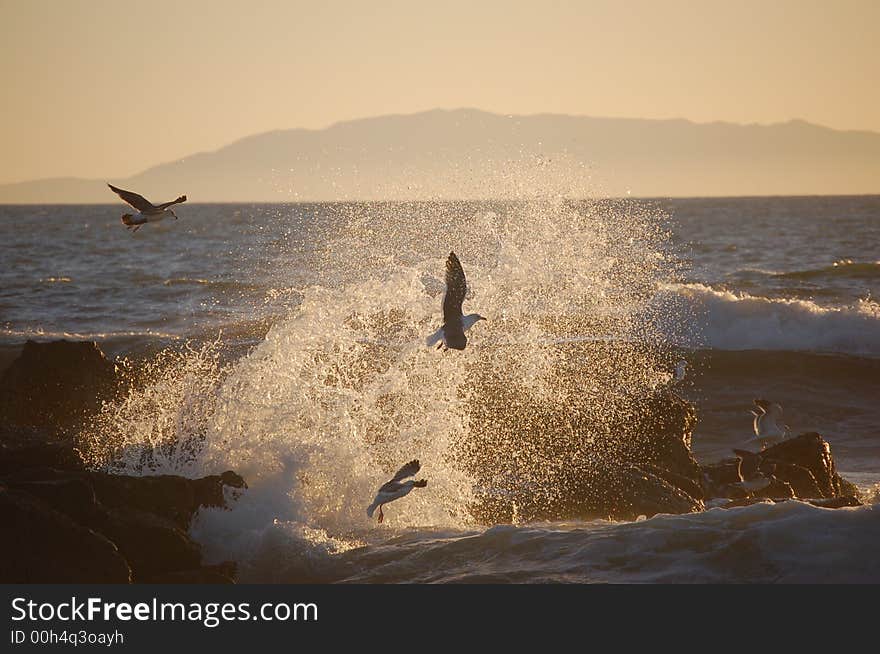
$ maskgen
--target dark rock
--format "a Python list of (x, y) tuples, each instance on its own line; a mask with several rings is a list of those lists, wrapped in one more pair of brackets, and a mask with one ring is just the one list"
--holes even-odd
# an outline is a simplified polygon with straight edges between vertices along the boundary
[(213, 475), (195, 480), (194, 496), (197, 506), (214, 507), (221, 507), (225, 506), (225, 501), (224, 488), (228, 487), (236, 489), (246, 489), (247, 485), (242, 477), (233, 471), (227, 471), (219, 475)]
[(743, 477), (741, 473), (741, 459), (738, 457), (730, 459), (726, 459), (716, 463), (702, 466), (701, 471), (705, 483), (710, 489), (738, 483), (743, 481)]
[(74, 522), (71, 518), (54, 509), (45, 502), (24, 492), (0, 486), (0, 578), (5, 583), (129, 583), (131, 575), (130, 568), (113, 543), (103, 536)]
[(88, 482), (82, 479), (59, 477), (61, 478), (26, 481), (7, 481), (9, 488), (24, 492), (47, 503), (54, 509), (64, 514), (82, 525), (91, 527), (100, 521), (102, 512), (95, 497), (94, 490)]
[(626, 449), (624, 450), (632, 464), (637, 466), (652, 465), (688, 479), (699, 487), (701, 479), (701, 469), (691, 451), (691, 437), (696, 421), (696, 412), (691, 404), (671, 391), (653, 395), (643, 406), (638, 406), (635, 419), (628, 423), (626, 429)]
[[(81, 465), (69, 470), (41, 465), (37, 452), (46, 452), (49, 463), (58, 463), (59, 442), (41, 447), (34, 446), (16, 450), (17, 455), (0, 461), (26, 464), (23, 468), (15, 469), (5, 466), (0, 476), (19, 506), (32, 504), (44, 510), (34, 512), (35, 529), (51, 540), (51, 525), (57, 525), (66, 542), (81, 543), (96, 539), (113, 550), (113, 557), (126, 563), (125, 575), (139, 582), (177, 573), (179, 584), (185, 579), (227, 583), (235, 570), (205, 568), (200, 565), (201, 549), (188, 537), (187, 528), (201, 506), (225, 506), (224, 487), (246, 488), (244, 480), (232, 471), (197, 479), (189, 479), (175, 476), (129, 477), (82, 469)], [(49, 547), (31, 547), (33, 555), (24, 553), (29, 547), (10, 535), (10, 545), (5, 551), (11, 568), (19, 560), (23, 561), (23, 576), (46, 581), (114, 581), (99, 569), (91, 578), (92, 566), (87, 559), (82, 566), (71, 563), (71, 576), (52, 577), (58, 569), (44, 564), (41, 574), (45, 577), (35, 576), (39, 558), (53, 552)], [(78, 545), (70, 552), (79, 551), (88, 546)], [(63, 556), (57, 556), (58, 560), (70, 561)], [(19, 575), (9, 579), (25, 579)], [(0, 518), (11, 524), (5, 515)], [(103, 547), (95, 546), (99, 553)]]
[(192, 479), (171, 475), (143, 476), (137, 477), (94, 472), (88, 474), (100, 502), (110, 508), (130, 508), (154, 514), (172, 521), (180, 528), (187, 530), (193, 517), (200, 507), (225, 507), (224, 487), (247, 488), (244, 480), (234, 472), (228, 471), (220, 475), (213, 475), (197, 479)]
[(822, 492), (818, 485), (814, 476), (808, 469), (793, 463), (777, 462), (773, 463), (772, 475), (777, 479), (786, 482), (790, 485), (796, 497), (801, 498), (819, 498), (823, 496)]
[(805, 433), (772, 446), (762, 452), (762, 460), (777, 463), (785, 463), (794, 464), (809, 471), (815, 480), (821, 497), (835, 497), (840, 495), (842, 486), (841, 479), (837, 473), (829, 444), (818, 433)]
[(693, 498), (699, 500), (703, 500), (705, 495), (703, 487), (691, 478), (663, 468), (650, 464), (642, 464), (641, 469), (662, 479), (666, 482), (683, 491)]
[(795, 498), (795, 494), (790, 484), (775, 477), (769, 477), (770, 483), (765, 487), (752, 493), (753, 496), (757, 498), (778, 500), (783, 499), (790, 499)]
[(62, 340), (47, 343), (27, 342), (18, 358), (14, 360), (0, 377), (0, 422), (11, 424), (49, 427), (54, 433), (70, 434), (90, 416), (100, 410), (103, 401), (112, 397), (118, 388), (114, 363), (106, 359), (95, 342), (73, 342)]
[(705, 508), (703, 502), (695, 498), (659, 477), (648, 472), (632, 467), (619, 474), (618, 479), (612, 484), (621, 491), (606, 497), (606, 506), (609, 518), (620, 520), (632, 520), (640, 516), (651, 517), (658, 514), (681, 514), (701, 511)]
[[(830, 446), (818, 433), (805, 433), (772, 446), (760, 452), (751, 452), (744, 450), (733, 450), (741, 460), (740, 469), (744, 480), (758, 479), (763, 476), (770, 480), (770, 484), (763, 488), (754, 490), (751, 495), (757, 501), (764, 499), (783, 500), (793, 498), (808, 500), (827, 498), (843, 498), (841, 506), (849, 506), (848, 501), (858, 496), (857, 488), (837, 474)], [(727, 489), (708, 484), (707, 492), (710, 497), (730, 497), (724, 493)], [(703, 467), (704, 473), (710, 470), (717, 470), (723, 463)], [(832, 501), (829, 506), (837, 505)]]
[(132, 572), (132, 580), (136, 582), (170, 572), (198, 568), (201, 562), (200, 548), (190, 539), (188, 535), (171, 521), (156, 515), (128, 507), (124, 509), (110, 509), (99, 530), (115, 543), (120, 552), (130, 564)]
[(517, 366), (507, 358), (515, 352), (488, 352), (466, 371), (468, 435), (452, 445), (456, 460), (475, 480), (479, 490), (471, 512), (479, 520), (486, 522), (651, 515), (661, 512), (688, 512), (702, 506), (703, 492), (700, 469), (690, 450), (690, 438), (697, 417), (693, 406), (665, 387), (647, 397), (636, 383), (635, 393), (628, 393), (628, 381), (614, 361), (628, 361), (643, 355), (633, 343), (591, 343), (552, 347), (553, 374), (546, 375), (548, 387), (538, 396), (512, 372)]
[(0, 475), (34, 467), (48, 467), (65, 470), (84, 470), (84, 464), (72, 441), (68, 440), (43, 442), (34, 441), (23, 444), (19, 442), (10, 442), (4, 439), (0, 446)]

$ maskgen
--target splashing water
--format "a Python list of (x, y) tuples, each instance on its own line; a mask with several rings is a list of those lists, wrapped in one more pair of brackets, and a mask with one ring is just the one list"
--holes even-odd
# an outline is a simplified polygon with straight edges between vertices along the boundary
[[(572, 451), (546, 452), (524, 438), (495, 437), (509, 432), (492, 425), (501, 414), (564, 412), (576, 400), (588, 408), (596, 432), (571, 434), (566, 447), (594, 449), (596, 438), (613, 438), (612, 426), (631, 415), (633, 402), (650, 394), (678, 358), (666, 346), (670, 329), (688, 331), (687, 321), (676, 322), (657, 304), (658, 284), (674, 278), (678, 264), (668, 252), (662, 216), (635, 202), (619, 200), (567, 200), (562, 194), (527, 191), (525, 199), (495, 204), (446, 203), (333, 205), (332, 227), (310, 244), (317, 261), (311, 283), (300, 289), (302, 303), (276, 322), (259, 345), (232, 364), (220, 364), (221, 340), (156, 360), (146, 382), (121, 401), (107, 406), (82, 439), (95, 464), (130, 473), (173, 472), (192, 476), (234, 469), (245, 477), (250, 487), (229, 511), (203, 511), (192, 528), (212, 558), (256, 559), (258, 552), (288, 548), (298, 560), (337, 553), (376, 537), (364, 512), (377, 488), (405, 461), (418, 457), (428, 484), (386, 510), (391, 528), (451, 528), (474, 524), (475, 492), (517, 471), (516, 483), (545, 491)], [(461, 259), (470, 284), (464, 311), (477, 311), (489, 319), (473, 328), (466, 351), (444, 353), (424, 347), (424, 337), (439, 327), (445, 257), (453, 249)], [(486, 380), (506, 390), (505, 399), (517, 407), (487, 407), (479, 385)], [(487, 460), (474, 445), (489, 434), (493, 453)], [(547, 425), (547, 431), (571, 429), (570, 425)], [(258, 563), (250, 571), (259, 578)]]

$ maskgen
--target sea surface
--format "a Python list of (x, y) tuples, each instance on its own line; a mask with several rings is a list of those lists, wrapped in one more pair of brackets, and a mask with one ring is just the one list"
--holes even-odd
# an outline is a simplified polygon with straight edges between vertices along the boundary
[[(185, 204), (173, 219), (131, 233), (119, 222), (125, 206), (0, 206), (0, 365), (6, 365), (26, 339), (90, 339), (138, 373), (140, 391), (107, 408), (83, 438), (92, 445), (96, 464), (136, 474), (205, 474), (235, 468), (250, 484), (228, 510), (205, 510), (192, 528), (211, 560), (236, 559), (242, 581), (470, 582), (879, 582), (880, 529), (880, 353), (880, 196), (570, 201), (564, 195), (533, 193), (502, 203)], [(454, 454), (472, 428), (463, 403), (473, 366), (488, 366), (523, 385), (529, 403), (553, 402), (554, 347), (585, 340), (639, 342), (639, 356), (606, 361), (607, 377), (582, 380), (583, 389), (611, 407), (626, 399), (613, 379), (626, 379), (629, 397), (665, 384), (678, 359), (688, 361), (688, 373), (677, 389), (695, 404), (699, 416), (693, 439), (694, 452), (703, 462), (721, 458), (751, 437), (751, 402), (759, 396), (782, 404), (791, 432), (818, 431), (830, 442), (840, 472), (859, 486), (867, 505), (830, 511), (794, 501), (619, 523), (603, 522), (479, 525), (467, 513), (474, 485)], [(488, 317), (472, 329), (468, 350), (443, 354), (423, 345), (439, 321), (445, 259), (451, 249), (459, 255), (470, 281), (465, 309)], [(398, 466), (419, 457), (429, 485), (386, 507), (386, 522), (379, 526), (363, 513), (375, 490)], [(521, 443), (501, 456), (530, 456)]]

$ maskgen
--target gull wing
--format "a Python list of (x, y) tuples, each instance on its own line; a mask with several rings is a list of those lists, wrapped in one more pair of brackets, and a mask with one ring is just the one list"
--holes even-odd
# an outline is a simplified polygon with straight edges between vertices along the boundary
[(187, 195), (183, 195), (172, 201), (163, 203), (156, 206), (157, 209), (161, 209), (163, 210), (168, 208), (176, 204), (183, 203), (187, 201)]
[(155, 209), (154, 205), (142, 196), (136, 193), (118, 188), (112, 185), (108, 184), (109, 188), (113, 191), (124, 201), (139, 211), (147, 211)]
[(418, 460), (412, 460), (399, 469), (390, 482), (398, 482), (402, 480), (415, 475), (420, 469), (420, 464)]
[(461, 324), (462, 312), (462, 305), (465, 298), (467, 287), (465, 274), (460, 262), (455, 253), (451, 252), (446, 263), (446, 290), (443, 302), (443, 310), (444, 324)]

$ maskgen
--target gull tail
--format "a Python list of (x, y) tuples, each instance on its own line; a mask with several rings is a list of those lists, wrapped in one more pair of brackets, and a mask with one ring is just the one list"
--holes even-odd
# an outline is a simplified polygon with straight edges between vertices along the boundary
[(414, 481), (413, 486), (416, 488), (423, 488), (427, 486), (427, 480), (425, 479), (421, 479), (423, 480), (418, 480)]
[(443, 340), (444, 333), (442, 327), (436, 331), (426, 338), (426, 346), (430, 347), (435, 345), (439, 343)]

